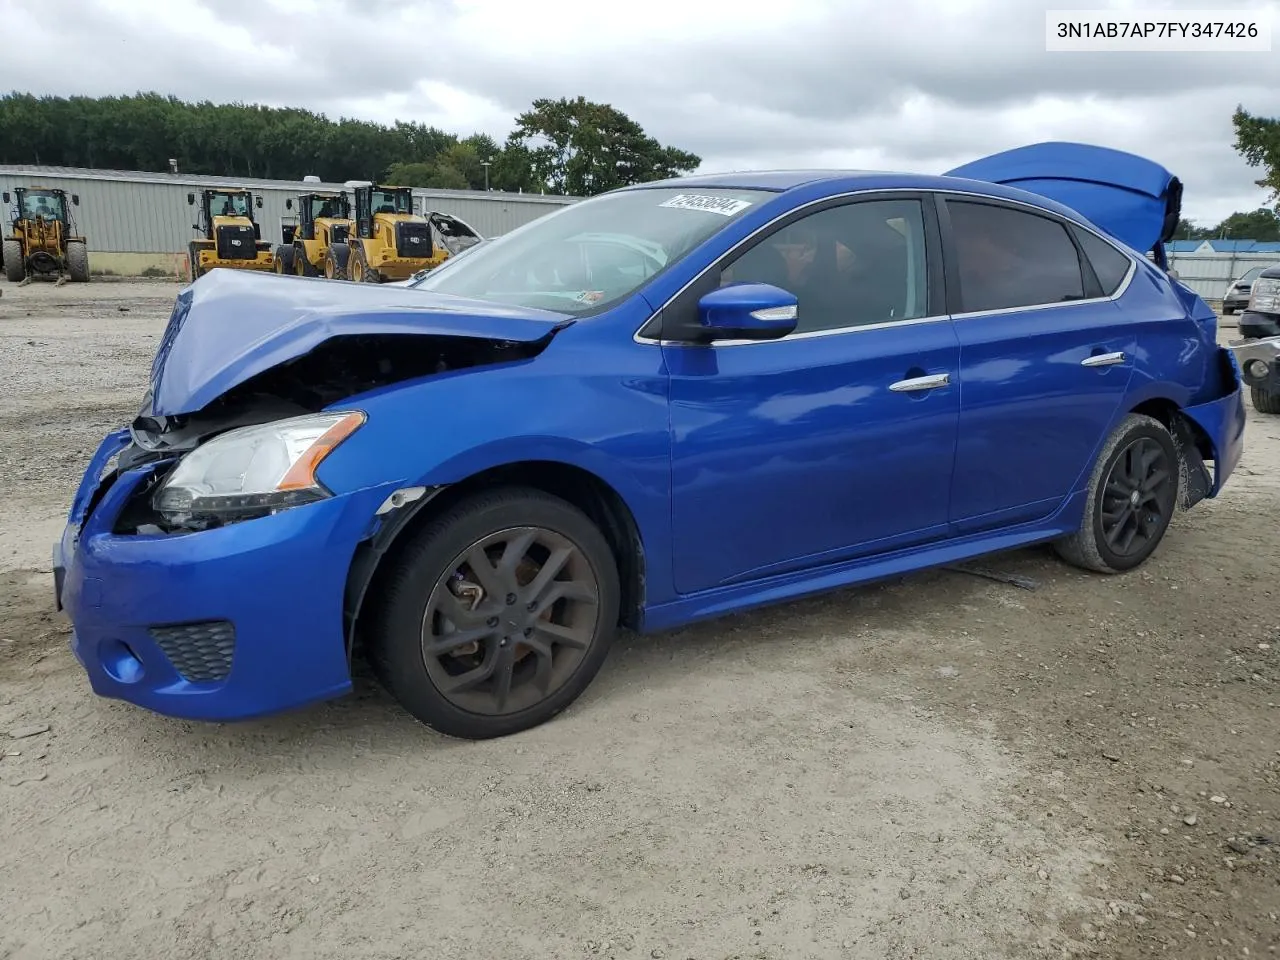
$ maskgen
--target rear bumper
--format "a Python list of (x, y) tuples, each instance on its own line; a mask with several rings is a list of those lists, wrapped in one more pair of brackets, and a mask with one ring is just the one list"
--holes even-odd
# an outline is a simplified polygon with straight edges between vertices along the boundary
[[(87, 516), (79, 494), (62, 539), (54, 548), (54, 587), (73, 624), (71, 647), (97, 694), (130, 702), (160, 714), (208, 722), (251, 719), (341, 695), (352, 689), (343, 626), (343, 590), (356, 546), (367, 534), (384, 490), (367, 490), (213, 530), (173, 535), (118, 535), (111, 532), (113, 519), (150, 470), (145, 468), (121, 474)], [(82, 490), (96, 488), (91, 471)]]
[(1213, 483), (1207, 495), (1215, 498), (1238, 465), (1243, 452), (1246, 415), (1239, 368), (1235, 355), (1231, 349), (1219, 348), (1225, 367), (1230, 370), (1231, 377), (1227, 393), (1215, 400), (1184, 408), (1182, 412), (1202, 429), (1209, 439), (1214, 462)]

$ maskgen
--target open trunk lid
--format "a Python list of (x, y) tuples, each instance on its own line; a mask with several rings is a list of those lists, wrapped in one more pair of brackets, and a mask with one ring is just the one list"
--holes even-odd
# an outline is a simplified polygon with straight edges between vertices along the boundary
[(1181, 213), (1182, 185), (1178, 178), (1155, 162), (1130, 153), (1092, 145), (1067, 142), (1045, 142), (1016, 148), (982, 158), (948, 171), (946, 175), (1006, 185), (1043, 196), (1074, 209), (1094, 225), (1140, 253), (1158, 252), (1175, 234)]

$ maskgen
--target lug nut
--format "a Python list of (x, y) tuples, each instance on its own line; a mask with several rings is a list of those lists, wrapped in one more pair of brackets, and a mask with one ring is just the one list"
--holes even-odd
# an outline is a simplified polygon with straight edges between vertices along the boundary
[(498, 618), (494, 617), (490, 617), (486, 622), (489, 628), (496, 628), (499, 622)]
[(508, 605), (512, 605), (516, 603), (517, 599), (516, 595), (513, 593), (509, 593), (506, 597), (506, 602)]

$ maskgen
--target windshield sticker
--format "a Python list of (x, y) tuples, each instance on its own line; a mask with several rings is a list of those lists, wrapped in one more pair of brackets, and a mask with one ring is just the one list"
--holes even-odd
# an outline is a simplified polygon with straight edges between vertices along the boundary
[(751, 201), (730, 198), (700, 195), (685, 195), (681, 194), (671, 198), (660, 204), (661, 207), (707, 211), (728, 217), (736, 214), (752, 205)]
[(574, 299), (575, 301), (590, 305), (599, 302), (604, 296), (604, 291), (581, 291)]

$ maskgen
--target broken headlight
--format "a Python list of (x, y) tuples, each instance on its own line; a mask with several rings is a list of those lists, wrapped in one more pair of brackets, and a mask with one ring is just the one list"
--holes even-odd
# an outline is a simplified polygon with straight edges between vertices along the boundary
[(309, 415), (231, 430), (187, 453), (164, 481), (153, 497), (153, 508), (172, 524), (183, 524), (193, 520), (225, 522), (261, 516), (330, 496), (314, 473), (328, 454), (365, 422), (365, 415), (359, 411)]

